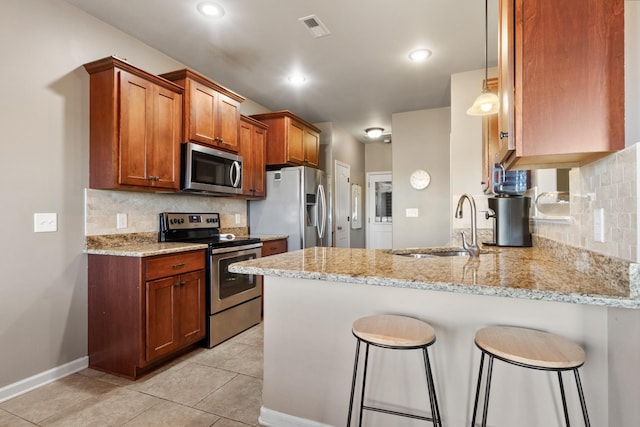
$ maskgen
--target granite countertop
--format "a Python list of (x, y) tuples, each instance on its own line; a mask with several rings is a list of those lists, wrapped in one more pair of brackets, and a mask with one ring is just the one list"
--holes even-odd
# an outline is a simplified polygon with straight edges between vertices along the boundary
[(388, 250), (377, 250), (315, 247), (233, 264), (229, 267), (232, 272), (271, 276), (418, 289), (541, 300), (577, 303), (617, 307), (640, 308), (640, 301), (638, 264), (560, 245), (550, 241), (536, 239), (532, 248), (484, 248), (492, 251), (475, 260), (465, 256), (422, 258), (418, 259), (393, 254)]
[[(135, 257), (144, 257), (175, 253), (201, 249), (206, 249), (209, 245), (198, 243), (176, 243), (158, 242), (158, 233), (149, 232), (147, 233), (137, 233), (106, 235), (92, 236), (87, 236), (85, 252), (89, 254), (100, 255), (124, 256)], [(289, 237), (285, 235), (248, 235), (240, 231), (236, 236), (258, 238), (263, 242), (282, 239)], [(235, 230), (229, 230), (222, 234), (237, 231)]]

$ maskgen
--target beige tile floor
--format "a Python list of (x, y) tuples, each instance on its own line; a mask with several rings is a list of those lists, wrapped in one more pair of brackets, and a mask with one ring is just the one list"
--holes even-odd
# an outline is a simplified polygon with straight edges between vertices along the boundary
[(191, 426), (238, 427), (257, 426), (261, 399), (263, 368), (263, 328), (260, 324), (211, 349), (199, 348), (136, 381), (127, 380), (90, 369), (76, 373), (0, 404), (0, 426), (7, 427), (45, 426), (128, 426)]

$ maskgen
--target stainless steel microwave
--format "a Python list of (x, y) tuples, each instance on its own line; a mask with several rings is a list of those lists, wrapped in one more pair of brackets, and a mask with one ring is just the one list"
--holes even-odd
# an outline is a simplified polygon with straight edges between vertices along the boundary
[(240, 194), (242, 190), (242, 157), (234, 154), (193, 143), (188, 142), (182, 144), (181, 149), (182, 168), (181, 181), (181, 190), (189, 192), (196, 192), (222, 195), (231, 194)]

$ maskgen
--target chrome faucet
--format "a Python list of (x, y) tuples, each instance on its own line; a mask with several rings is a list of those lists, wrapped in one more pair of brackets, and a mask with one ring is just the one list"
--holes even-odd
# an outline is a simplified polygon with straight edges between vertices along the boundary
[(455, 218), (459, 219), (463, 217), (463, 203), (465, 199), (469, 201), (471, 212), (471, 241), (470, 245), (467, 241), (465, 232), (461, 230), (463, 248), (468, 252), (472, 258), (478, 258), (481, 251), (477, 244), (477, 215), (475, 202), (472, 196), (468, 194), (463, 194), (458, 201), (456, 211)]

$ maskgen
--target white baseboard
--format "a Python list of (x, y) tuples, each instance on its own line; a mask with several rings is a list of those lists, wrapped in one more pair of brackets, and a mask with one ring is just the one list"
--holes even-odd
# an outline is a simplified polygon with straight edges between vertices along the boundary
[(0, 388), (0, 403), (54, 381), (84, 369), (88, 367), (88, 355), (38, 374)]
[(262, 406), (260, 410), (259, 423), (261, 426), (270, 427), (334, 427), (327, 424), (320, 423), (316, 421), (306, 419), (275, 411)]

